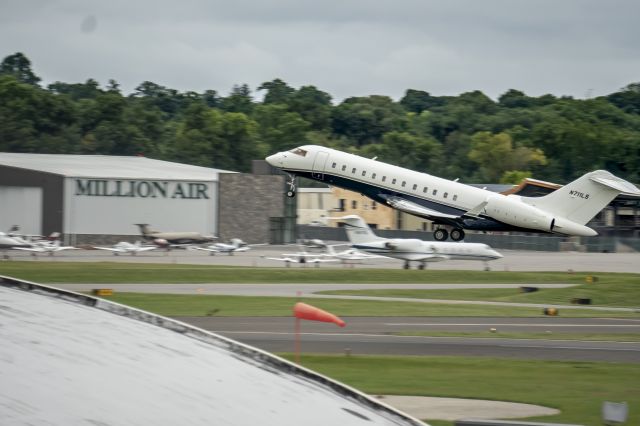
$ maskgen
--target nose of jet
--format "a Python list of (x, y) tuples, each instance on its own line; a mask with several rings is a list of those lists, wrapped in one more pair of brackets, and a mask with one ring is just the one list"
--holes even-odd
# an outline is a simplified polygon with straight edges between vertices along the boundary
[(282, 167), (283, 165), (283, 154), (281, 153), (276, 153), (265, 158), (266, 161), (271, 165), (275, 167)]
[(496, 259), (504, 258), (502, 257), (504, 256), (500, 253), (494, 250), (490, 250), (491, 255)]

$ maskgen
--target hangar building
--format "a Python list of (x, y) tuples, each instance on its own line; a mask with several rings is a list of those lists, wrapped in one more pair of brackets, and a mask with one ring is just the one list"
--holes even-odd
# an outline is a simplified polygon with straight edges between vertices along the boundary
[(0, 230), (5, 230), (15, 224), (20, 225), (21, 232), (28, 234), (48, 234), (52, 232), (63, 232), (71, 244), (81, 243), (92, 235), (138, 235), (137, 223), (147, 223), (160, 230), (186, 230), (199, 232), (205, 235), (215, 235), (217, 231), (217, 211), (219, 174), (232, 172), (138, 157), (122, 157), (114, 156), (0, 153)]

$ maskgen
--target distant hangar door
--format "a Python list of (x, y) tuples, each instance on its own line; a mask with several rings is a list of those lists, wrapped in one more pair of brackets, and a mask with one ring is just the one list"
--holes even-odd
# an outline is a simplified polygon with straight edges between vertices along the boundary
[(325, 167), (329, 154), (323, 151), (319, 151), (316, 155), (313, 166), (312, 177), (316, 179), (323, 180)]
[(14, 225), (19, 225), (21, 233), (38, 235), (42, 234), (42, 204), (43, 190), (39, 187), (0, 186), (0, 231), (4, 232)]

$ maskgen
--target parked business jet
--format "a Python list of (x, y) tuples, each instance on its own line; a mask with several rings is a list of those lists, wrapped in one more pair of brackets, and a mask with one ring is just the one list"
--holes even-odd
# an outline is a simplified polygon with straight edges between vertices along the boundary
[(162, 247), (169, 247), (178, 245), (183, 246), (194, 244), (199, 244), (211, 242), (217, 238), (213, 236), (204, 236), (197, 232), (165, 232), (153, 230), (150, 228), (148, 224), (134, 224), (139, 227), (142, 237), (146, 240), (152, 241), (155, 244)]
[(12, 237), (0, 231), (0, 250), (3, 254), (2, 259), (9, 259), (9, 254), (8, 256), (7, 250), (15, 249), (20, 247), (25, 248), (29, 248), (33, 245), (21, 238)]
[(120, 242), (111, 247), (100, 247), (94, 246), (93, 249), (103, 250), (112, 252), (116, 256), (120, 254), (127, 254), (136, 255), (137, 253), (155, 250), (158, 246), (142, 246), (140, 242), (138, 241), (134, 244), (127, 242)]
[[(603, 170), (593, 171), (543, 197), (508, 196), (418, 172), (320, 146), (307, 145), (266, 157), (268, 163), (290, 174), (288, 196), (295, 196), (295, 177), (300, 176), (359, 192), (376, 201), (408, 213), (431, 220), (435, 223), (451, 227), (451, 240), (458, 241), (464, 238), (464, 229), (488, 231), (513, 231), (536, 232), (583, 236), (595, 236), (598, 232), (584, 225), (620, 193), (640, 196), (640, 190), (630, 183)], [(444, 227), (434, 231), (434, 238), (441, 241), (448, 239), (449, 233)]]
[(304, 245), (300, 245), (302, 251), (294, 253), (283, 253), (281, 257), (264, 257), (265, 259), (279, 261), (283, 261), (288, 268), (291, 263), (299, 263), (304, 265), (309, 264), (314, 264), (317, 268), (322, 263), (334, 262), (338, 262), (338, 259), (326, 259), (324, 254), (320, 253), (309, 253), (304, 250)]
[(41, 242), (35, 243), (29, 247), (13, 247), (17, 250), (32, 252), (31, 253), (34, 257), (38, 254), (44, 254), (46, 253), (52, 256), (57, 252), (68, 250), (74, 250), (79, 248), (71, 246), (61, 246), (59, 240), (56, 240), (52, 242)]
[(266, 245), (266, 243), (258, 244), (248, 244), (238, 238), (234, 238), (230, 240), (230, 244), (220, 243), (215, 243), (206, 247), (192, 246), (188, 248), (191, 250), (207, 251), (211, 255), (215, 255), (215, 253), (226, 253), (232, 255), (236, 252), (242, 252), (250, 250), (251, 247), (254, 246)]
[(363, 219), (356, 215), (349, 215), (335, 219), (343, 222), (352, 247), (365, 252), (383, 256), (405, 260), (404, 268), (409, 270), (411, 261), (419, 262), (418, 269), (424, 269), (427, 262), (435, 262), (447, 260), (467, 260), (486, 261), (494, 260), (504, 257), (486, 244), (474, 243), (425, 241), (417, 239), (393, 238), (383, 238), (375, 235)]

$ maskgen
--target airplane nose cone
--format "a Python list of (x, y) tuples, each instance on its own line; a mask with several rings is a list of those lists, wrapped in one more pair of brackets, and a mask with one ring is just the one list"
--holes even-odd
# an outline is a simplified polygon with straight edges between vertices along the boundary
[(265, 158), (266, 161), (271, 165), (275, 167), (282, 167), (283, 163), (282, 158), (283, 160), (283, 157), (281, 153), (276, 153)]
[(492, 250), (492, 255), (497, 259), (503, 258), (503, 255), (500, 253), (494, 250)]

